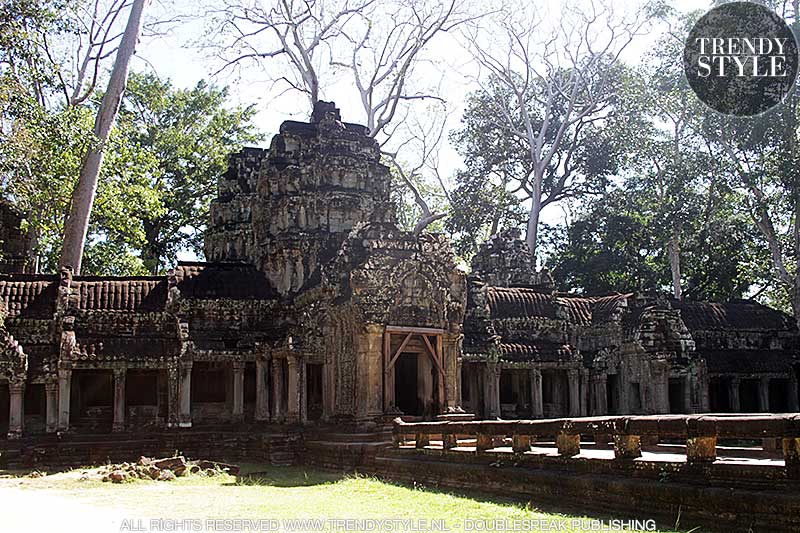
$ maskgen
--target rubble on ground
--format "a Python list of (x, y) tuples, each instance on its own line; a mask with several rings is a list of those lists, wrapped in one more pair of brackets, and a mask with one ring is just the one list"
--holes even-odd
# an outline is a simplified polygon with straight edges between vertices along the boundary
[(213, 476), (224, 473), (238, 475), (240, 466), (208, 460), (196, 460), (188, 461), (182, 456), (178, 456), (158, 459), (141, 456), (138, 461), (130, 463), (111, 464), (101, 467), (95, 471), (83, 471), (79, 480), (99, 479), (104, 482), (121, 483), (132, 481), (138, 479), (146, 479), (160, 481), (171, 481), (190, 474), (197, 475)]

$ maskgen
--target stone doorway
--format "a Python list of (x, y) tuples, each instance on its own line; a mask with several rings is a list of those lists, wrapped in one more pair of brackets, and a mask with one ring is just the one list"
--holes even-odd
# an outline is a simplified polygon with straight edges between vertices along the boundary
[(620, 414), (620, 393), (621, 391), (620, 378), (618, 374), (608, 374), (606, 380), (606, 391), (607, 413), (610, 415)]
[(306, 417), (308, 421), (316, 421), (322, 418), (323, 410), (323, 364), (306, 364), (306, 365), (306, 404), (307, 408)]
[(70, 426), (80, 431), (93, 432), (110, 432), (113, 421), (113, 372), (109, 370), (75, 370), (72, 376), (70, 418)]
[(8, 431), (9, 416), (10, 412), (10, 393), (8, 384), (2, 383), (0, 386), (0, 438), (5, 438)]
[(406, 415), (418, 416), (423, 415), (419, 408), (419, 403), (417, 394), (418, 388), (418, 375), (419, 369), (417, 353), (402, 353), (398, 359), (395, 366), (395, 397), (396, 407)]
[(445, 401), (445, 382), (446, 378), (442, 353), (442, 336), (444, 331), (439, 329), (386, 326), (384, 334), (384, 378), (383, 382), (384, 411), (391, 414), (401, 412), (406, 415), (432, 418), (444, 411)]

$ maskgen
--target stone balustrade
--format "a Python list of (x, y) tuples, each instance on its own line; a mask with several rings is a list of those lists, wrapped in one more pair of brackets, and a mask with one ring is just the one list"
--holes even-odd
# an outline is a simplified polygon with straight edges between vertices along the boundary
[(642, 456), (642, 441), (681, 440), (685, 442), (686, 462), (690, 465), (713, 463), (717, 458), (717, 440), (781, 439), (787, 479), (800, 479), (800, 414), (772, 415), (716, 415), (607, 416), (601, 417), (505, 421), (445, 421), (406, 423), (399, 418), (394, 420), (394, 447), (408, 447), (413, 440), (416, 449), (436, 449), (451, 453), (470, 452), (485, 454), (494, 448), (507, 447), (510, 439), (512, 453), (521, 454), (531, 451), (532, 442), (554, 442), (560, 456), (566, 458), (573, 457), (581, 453), (581, 436), (593, 436), (596, 442), (606, 443), (613, 440), (614, 458), (618, 461), (629, 461)]

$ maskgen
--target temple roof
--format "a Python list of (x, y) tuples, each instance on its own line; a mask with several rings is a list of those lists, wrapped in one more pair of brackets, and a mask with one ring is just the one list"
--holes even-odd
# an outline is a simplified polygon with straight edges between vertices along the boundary
[(499, 346), (501, 355), (504, 360), (516, 362), (526, 361), (547, 362), (554, 362), (572, 359), (574, 352), (573, 346), (541, 340), (536, 340), (526, 343), (501, 343)]
[[(617, 310), (625, 306), (630, 294), (619, 294), (597, 297), (583, 297), (568, 295), (554, 295), (534, 288), (522, 287), (489, 287), (487, 291), (487, 297), (491, 319), (540, 317), (545, 318), (561, 318), (577, 325), (585, 325), (598, 324), (610, 321)], [(567, 315), (557, 313), (559, 307), (563, 308)]]
[(72, 285), (73, 304), (80, 310), (98, 310), (140, 312), (155, 312), (162, 311), (165, 307), (167, 295), (167, 278), (163, 276), (151, 277), (77, 277), (73, 278)]
[(215, 263), (180, 262), (174, 271), (182, 297), (192, 299), (223, 299), (246, 300), (261, 300), (274, 299), (276, 295), (275, 291), (265, 276), (251, 265), (243, 263)]
[(0, 303), (5, 310), (7, 316), (13, 318), (24, 318), (47, 319), (52, 318), (55, 308), (55, 303), (58, 292), (58, 276), (30, 275), (0, 275)]
[(727, 303), (691, 302), (672, 301), (672, 307), (681, 310), (681, 316), (688, 329), (694, 330), (796, 330), (796, 323), (792, 317), (780, 311), (768, 307), (751, 300), (737, 300)]

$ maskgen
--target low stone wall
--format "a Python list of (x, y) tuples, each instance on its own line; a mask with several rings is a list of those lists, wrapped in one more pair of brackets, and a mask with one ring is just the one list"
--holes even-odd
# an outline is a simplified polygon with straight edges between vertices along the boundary
[[(787, 485), (776, 480), (766, 484), (773, 488), (747, 488), (709, 482), (701, 475), (650, 480), (648, 476), (629, 475), (631, 471), (601, 472), (592, 463), (574, 461), (575, 468), (558, 467), (555, 463), (521, 463), (510, 456), (507, 460), (472, 454), (431, 455), (412, 449), (404, 450), (390, 449), (378, 456), (375, 463), (359, 470), (391, 480), (458, 492), (489, 493), (545, 507), (547, 511), (559, 511), (578, 515), (591, 514), (608, 517), (634, 519), (655, 519), (664, 527), (685, 530), (700, 526), (702, 530), (755, 531), (800, 531), (800, 484)], [(658, 472), (657, 467), (644, 465), (640, 468)]]
[(45, 468), (103, 464), (107, 462), (135, 461), (141, 456), (159, 457), (170, 456), (177, 452), (187, 457), (223, 461), (235, 461), (268, 462), (284, 465), (297, 464), (301, 456), (301, 435), (296, 431), (280, 428), (275, 430), (254, 432), (248, 431), (183, 430), (146, 433), (121, 433), (89, 436), (65, 435), (60, 438), (55, 435), (0, 441), (0, 468)]

